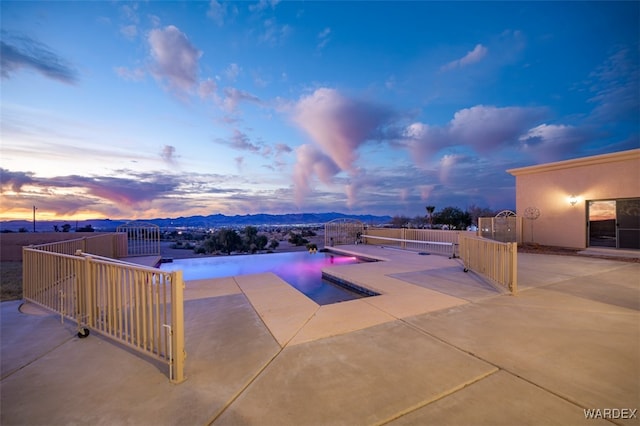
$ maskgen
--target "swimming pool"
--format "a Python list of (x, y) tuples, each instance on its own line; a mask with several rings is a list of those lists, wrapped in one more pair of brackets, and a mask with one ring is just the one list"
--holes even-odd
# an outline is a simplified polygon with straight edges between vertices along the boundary
[(327, 266), (359, 263), (358, 258), (319, 252), (313, 254), (306, 252), (297, 252), (251, 255), (223, 256), (179, 259), (172, 262), (161, 264), (160, 269), (170, 271), (182, 269), (184, 280), (191, 280), (209, 278), (217, 278), (265, 272), (272, 272), (297, 289), (320, 305), (324, 305), (369, 296), (349, 289), (322, 278), (322, 269)]

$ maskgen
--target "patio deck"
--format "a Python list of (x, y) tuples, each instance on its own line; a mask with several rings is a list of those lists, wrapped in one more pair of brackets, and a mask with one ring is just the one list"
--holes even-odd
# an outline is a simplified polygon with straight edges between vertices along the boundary
[[(74, 325), (28, 305), (19, 312), (20, 301), (1, 303), (0, 425), (38, 424), (271, 425), (407, 425), (411, 424), (466, 425), (529, 424), (533, 425), (612, 424), (604, 419), (585, 420), (584, 409), (640, 408), (640, 264), (580, 257), (519, 254), (519, 295), (514, 297), (497, 291), (473, 274), (464, 274), (458, 259), (359, 245), (339, 249), (386, 261), (329, 268), (331, 273), (378, 291), (382, 295), (321, 307), (270, 273), (187, 282), (185, 297), (187, 381), (177, 386), (168, 383), (166, 367), (98, 336), (77, 339)], [(640, 425), (637, 418), (613, 420), (619, 424)]]

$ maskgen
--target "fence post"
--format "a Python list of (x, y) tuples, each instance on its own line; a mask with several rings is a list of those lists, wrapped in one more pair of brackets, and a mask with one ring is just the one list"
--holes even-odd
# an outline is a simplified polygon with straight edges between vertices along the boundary
[(184, 326), (184, 299), (183, 295), (184, 287), (183, 275), (182, 270), (171, 272), (171, 306), (172, 311), (171, 315), (172, 321), (172, 332), (171, 336), (174, 355), (171, 361), (173, 364), (173, 376), (170, 380), (174, 383), (180, 383), (185, 380), (184, 371), (184, 367), (186, 356), (185, 349)]
[(510, 252), (511, 274), (511, 283), (510, 288), (512, 295), (517, 295), (517, 271), (518, 267), (517, 262), (517, 243), (508, 243)]
[[(89, 327), (93, 327), (93, 312), (91, 300), (92, 300), (92, 291), (93, 285), (92, 281), (91, 264), (91, 256), (84, 256), (83, 262), (85, 271), (84, 288), (85, 297), (84, 306), (83, 312), (80, 313), (81, 317), (85, 317), (86, 321), (86, 325)], [(80, 253), (81, 257), (84, 253)]]

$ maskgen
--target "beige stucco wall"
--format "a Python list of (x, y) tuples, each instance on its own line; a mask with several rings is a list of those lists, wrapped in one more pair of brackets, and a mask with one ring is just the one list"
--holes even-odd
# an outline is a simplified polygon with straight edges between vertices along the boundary
[[(516, 177), (516, 215), (524, 217), (527, 207), (536, 207), (540, 212), (540, 216), (534, 221), (523, 219), (523, 241), (547, 245), (578, 248), (587, 248), (587, 201), (594, 200), (640, 197), (640, 149), (616, 153), (508, 170), (506, 171)], [(577, 196), (578, 201), (575, 206), (570, 206), (569, 199), (571, 195)]]

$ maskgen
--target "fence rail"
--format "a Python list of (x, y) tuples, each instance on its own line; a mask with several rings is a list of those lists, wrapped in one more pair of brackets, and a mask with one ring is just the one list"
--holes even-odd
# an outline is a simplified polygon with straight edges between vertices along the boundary
[(160, 230), (159, 226), (153, 224), (141, 222), (131, 222), (117, 227), (117, 233), (123, 233), (127, 236), (128, 244), (128, 250), (126, 256), (159, 256), (161, 252), (160, 247)]
[(110, 258), (117, 258), (126, 257), (128, 252), (127, 243), (127, 235), (123, 233), (110, 233), (91, 236), (30, 246), (32, 248), (42, 251), (71, 255), (75, 254), (77, 250)]
[[(168, 272), (85, 253), (79, 250), (73, 255), (30, 247), (23, 247), (23, 290), (25, 299), (55, 312), (77, 323), (79, 330), (86, 328), (106, 336), (147, 355), (167, 362), (169, 369), (169, 377), (172, 382), (178, 383), (184, 381), (184, 365), (185, 361), (183, 296), (184, 284), (181, 271)], [(55, 249), (65, 252), (76, 245), (77, 241), (70, 241), (67, 248), (56, 246)]]
[(459, 252), (464, 264), (465, 271), (470, 270), (481, 274), (501, 286), (509, 290), (513, 295), (517, 294), (517, 243), (503, 243), (479, 237), (461, 236), (459, 242)]
[(364, 236), (367, 244), (391, 246), (409, 250), (426, 250), (433, 253), (443, 254), (453, 257), (459, 256), (458, 242), (461, 235), (471, 235), (475, 236), (475, 232), (469, 231), (460, 231), (421, 229), (389, 228), (369, 228)]

